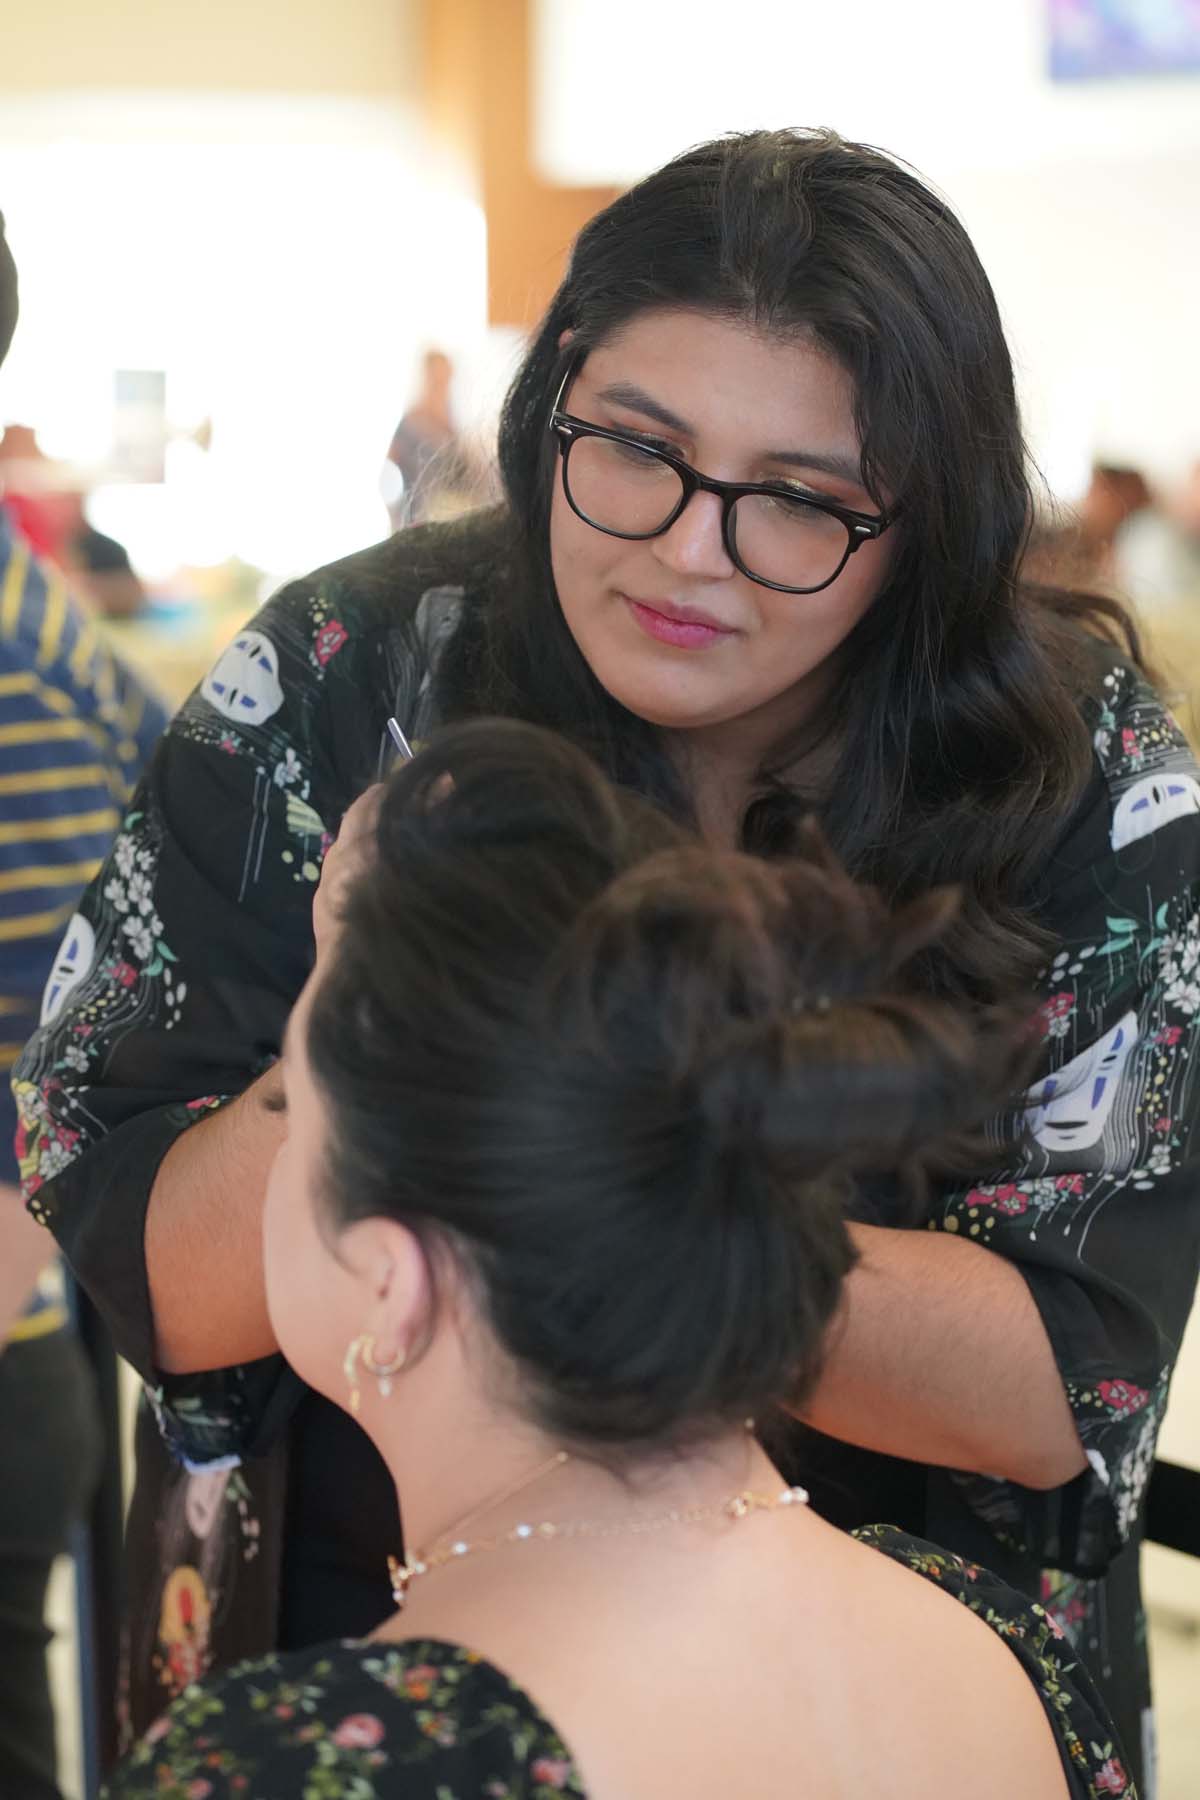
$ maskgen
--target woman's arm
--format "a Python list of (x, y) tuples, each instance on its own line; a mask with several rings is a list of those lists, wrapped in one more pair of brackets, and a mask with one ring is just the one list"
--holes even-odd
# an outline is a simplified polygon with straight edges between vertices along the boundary
[[(1096, 732), (1097, 774), (1085, 804), (1044, 877), (1037, 905), (1061, 946), (1046, 971), (1041, 1012), (1046, 1057), (1010, 1168), (936, 1192), (925, 1231), (854, 1227), (864, 1262), (849, 1278), (845, 1326), (832, 1340), (828, 1372), (805, 1416), (828, 1435), (951, 1469), (955, 1485), (981, 1518), (1056, 1568), (1099, 1574), (1137, 1528), (1173, 1366), (1194, 1297), (1200, 1244), (1200, 1191), (1194, 1160), (1200, 1093), (1200, 773), (1178, 729), (1140, 674), (1112, 650)], [(1073, 1490), (1067, 1507), (1045, 1492), (1068, 1482)]]
[[(281, 1070), (275, 1064), (242, 1095), (177, 1139), (163, 1159), (151, 1191), (145, 1231), (146, 1259), (158, 1362), (168, 1374), (190, 1373), (255, 1360), (278, 1350), (267, 1309), (261, 1238), (262, 1212), (272, 1161), (286, 1133)], [(382, 789), (372, 786), (346, 811), (337, 839), (325, 857), (313, 905), (313, 932), (317, 955), (314, 980), (337, 934), (344, 891), (370, 844)], [(221, 1308), (196, 1306), (196, 1291), (221, 1293)]]
[[(185, 1374), (249, 1362), (273, 1354), (278, 1348), (267, 1311), (262, 1259), (261, 1220), (270, 1167), (287, 1128), (281, 1111), (271, 1109), (281, 1093), (281, 1078), (275, 1065), (242, 1095), (178, 1137), (163, 1157), (151, 1190), (145, 1230), (145, 1252), (157, 1363), (167, 1374)], [(218, 1296), (221, 1305), (198, 1303), (198, 1296)]]
[(1086, 1468), (1086, 1459), (1049, 1338), (1027, 1284), (1014, 1264), (974, 1243), (943, 1234), (854, 1225), (851, 1229), (862, 1259), (848, 1280), (845, 1310), (833, 1332), (823, 1377), (801, 1414), (805, 1422), (830, 1435), (881, 1452), (936, 1465), (984, 1472), (1032, 1489), (1062, 1486)]

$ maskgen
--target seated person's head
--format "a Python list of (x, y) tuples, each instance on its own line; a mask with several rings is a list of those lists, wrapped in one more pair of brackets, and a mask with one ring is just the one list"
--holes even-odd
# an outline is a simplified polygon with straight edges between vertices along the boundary
[(18, 285), (16, 268), (6, 239), (3, 215), (0, 213), (0, 365), (4, 360), (16, 328), (18, 316)]
[(485, 722), (452, 728), (392, 778), (329, 959), (296, 1005), (285, 1050), (290, 1134), (274, 1168), (265, 1218), (271, 1314), (284, 1352), (308, 1383), (345, 1406), (347, 1342), (370, 1333), (374, 1367), (406, 1362), (388, 1400), (364, 1377), (361, 1420), (369, 1432), (415, 1408), (471, 1404), (580, 1448), (653, 1446), (716, 1433), (813, 1384), (853, 1253), (844, 1213), (857, 1172), (900, 1168), (986, 1111), (1013, 1081), (1012, 1035), (906, 989), (904, 965), (937, 935), (954, 903), (936, 894), (893, 916), (872, 891), (855, 886), (814, 842), (810, 859), (773, 864), (701, 847), (639, 800), (611, 789), (582, 754), (531, 726)]

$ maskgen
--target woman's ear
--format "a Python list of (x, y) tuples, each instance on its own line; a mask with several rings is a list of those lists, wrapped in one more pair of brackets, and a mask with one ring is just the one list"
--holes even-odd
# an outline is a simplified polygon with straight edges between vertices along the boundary
[(567, 328), (560, 334), (557, 342), (557, 346), (560, 351), (566, 349), (569, 344), (574, 340), (575, 332), (573, 328)]
[(411, 1230), (399, 1223), (381, 1216), (357, 1221), (341, 1233), (340, 1254), (345, 1266), (360, 1279), (363, 1292), (363, 1330), (373, 1335), (379, 1343), (409, 1352), (428, 1338), (434, 1301), (427, 1253)]

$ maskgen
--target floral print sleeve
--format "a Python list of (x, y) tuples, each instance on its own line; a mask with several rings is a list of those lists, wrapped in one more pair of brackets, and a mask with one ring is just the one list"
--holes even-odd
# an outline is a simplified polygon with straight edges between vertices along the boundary
[(1055, 1737), (1070, 1793), (1082, 1800), (1136, 1800), (1137, 1789), (1094, 1683), (1053, 1616), (1039, 1604), (1028, 1602), (984, 1568), (886, 1525), (863, 1527), (853, 1535), (942, 1588), (966, 1606), (1004, 1640), (1035, 1685)]
[(211, 1682), (191, 1687), (149, 1731), (104, 1790), (110, 1800), (309, 1800), (568, 1800), (583, 1800), (584, 1791), (568, 1750), (527, 1695), (491, 1664), (458, 1647), (439, 1642), (407, 1642), (396, 1645), (348, 1645), (257, 1660)]
[(1098, 769), (1092, 795), (1048, 873), (1040, 908), (1060, 944), (1044, 977), (1045, 1072), (1031, 1089), (1017, 1158), (1007, 1174), (946, 1193), (930, 1225), (968, 1235), (1019, 1264), (1044, 1320), (1089, 1463), (1068, 1495), (1040, 1496), (980, 1477), (958, 1478), (992, 1526), (1046, 1562), (1087, 1576), (1101, 1572), (1136, 1528), (1174, 1362), (1194, 1296), (1200, 1235), (1200, 1190), (1188, 1165), (1197, 1127), (1200, 1025), (1200, 774), (1186, 741), (1140, 673), (1110, 656), (1094, 729)]
[(409, 608), (366, 556), (283, 590), (235, 638), (174, 719), (126, 814), (110, 854), (66, 932), (43, 1003), (41, 1025), (21, 1059), (14, 1084), (21, 1120), (18, 1149), (29, 1208), (54, 1231), (69, 1261), (106, 1318), (118, 1349), (146, 1379), (163, 1428), (178, 1457), (194, 1466), (245, 1454), (272, 1425), (293, 1383), (278, 1360), (165, 1382), (157, 1373), (142, 1245), (150, 1189), (163, 1156), (179, 1134), (242, 1091), (278, 1054), (286, 1018), (313, 962), (311, 905), (323, 858), (348, 803), (375, 777), (384, 717), (402, 703), (410, 732), (419, 728), (430, 621), (443, 621), (446, 605)]

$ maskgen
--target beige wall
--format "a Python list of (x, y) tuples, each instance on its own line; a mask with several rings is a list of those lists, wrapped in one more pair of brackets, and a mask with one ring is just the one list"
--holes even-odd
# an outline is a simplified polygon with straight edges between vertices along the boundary
[(25, 96), (61, 89), (196, 89), (353, 95), (412, 100), (418, 88), (418, 35), (415, 23), (416, 0), (163, 0), (0, 0), (0, 110), (4, 93)]

